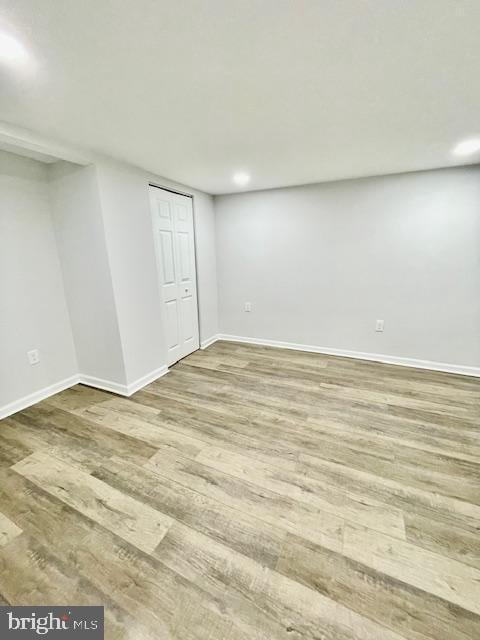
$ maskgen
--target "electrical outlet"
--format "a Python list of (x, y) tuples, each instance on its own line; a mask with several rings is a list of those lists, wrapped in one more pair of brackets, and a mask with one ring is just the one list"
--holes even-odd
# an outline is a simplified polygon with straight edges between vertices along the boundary
[(376, 320), (375, 331), (378, 332), (383, 332), (384, 330), (384, 320), (382, 319), (378, 319)]
[(39, 349), (34, 349), (27, 352), (27, 354), (28, 360), (30, 365), (34, 365), (38, 363), (39, 363), (40, 359)]
[(245, 312), (251, 312), (252, 310), (252, 303), (250, 302), (245, 302), (245, 306), (244, 308)]

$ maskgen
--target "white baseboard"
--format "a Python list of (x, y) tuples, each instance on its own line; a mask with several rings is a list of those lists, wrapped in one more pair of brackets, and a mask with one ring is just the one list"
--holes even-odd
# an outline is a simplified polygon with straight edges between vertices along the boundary
[(164, 375), (169, 371), (167, 366), (163, 366), (127, 385), (87, 375), (77, 374), (19, 399), (4, 406), (0, 407), (0, 420), (20, 411), (79, 383), (88, 386), (128, 397), (145, 386)]
[(80, 375), (79, 382), (82, 384), (114, 393), (120, 395), (128, 397), (150, 383), (168, 373), (168, 367), (165, 365), (128, 384), (122, 384), (115, 382), (90, 376)]
[[(337, 349), (272, 340), (255, 338), (225, 334), (218, 334), (201, 343), (201, 348), (204, 349), (219, 340), (309, 352), (357, 359), (420, 369), (424, 369), (475, 377), (480, 377), (480, 367), (475, 367), (393, 356)], [(0, 419), (5, 418), (79, 383), (127, 397), (169, 372), (168, 366), (163, 366), (129, 384), (121, 384), (87, 375), (77, 374), (23, 397), (0, 408)]]
[(75, 375), (65, 379), (19, 399), (4, 406), (0, 407), (0, 420), (13, 414), (37, 403), (53, 395), (73, 386), (79, 382), (79, 377), (77, 373)]
[(128, 396), (128, 387), (127, 385), (103, 379), (88, 375), (80, 374), (78, 381), (81, 384), (106, 391), (119, 395)]
[(207, 348), (221, 338), (220, 334), (217, 334), (213, 336), (204, 341), (202, 341), (200, 347), (202, 350)]
[(142, 388), (161, 377), (168, 373), (169, 371), (168, 367), (165, 365), (157, 369), (131, 383), (127, 387), (127, 397), (133, 394)]
[(480, 377), (480, 367), (475, 367), (408, 358), (386, 355), (337, 349), (272, 340), (246, 337), (224, 334), (219, 334), (215, 339), (234, 342), (309, 352), (335, 356), (344, 357), (395, 365), (420, 369), (424, 369), (457, 374), (475, 377)]

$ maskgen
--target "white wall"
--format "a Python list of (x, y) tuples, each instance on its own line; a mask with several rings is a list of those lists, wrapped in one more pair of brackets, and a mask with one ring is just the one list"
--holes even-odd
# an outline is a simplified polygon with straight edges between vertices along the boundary
[(67, 163), (59, 163), (51, 168), (51, 185), (56, 228), (81, 375), (89, 375), (91, 382), (115, 383), (110, 388), (118, 390), (115, 385), (129, 386), (153, 375), (166, 366), (166, 350), (158, 285), (149, 196), (149, 182), (190, 193), (194, 195), (200, 326), (201, 340), (205, 341), (218, 333), (218, 321), (213, 198), (130, 166), (104, 158), (85, 168)]
[(109, 261), (125, 361), (127, 380), (130, 384), (166, 365), (166, 346), (163, 330), (149, 196), (149, 182), (194, 195), (194, 202), (200, 331), (201, 341), (206, 340), (218, 333), (218, 322), (214, 214), (212, 197), (127, 165), (108, 161), (97, 163), (97, 174)]
[(107, 253), (95, 165), (85, 167), (63, 162), (50, 166), (50, 187), (54, 221), (65, 286), (66, 297), (70, 314), (79, 367), (83, 375), (120, 384), (126, 384), (125, 367), (112, 285), (112, 280)]
[[(50, 212), (49, 189), (45, 165), (30, 159), (0, 151), (0, 407), (16, 402), (47, 387), (61, 382), (77, 373), (77, 364), (67, 308), (65, 300), (62, 277)], [(41, 361), (32, 367), (28, 362), (26, 352), (35, 348), (40, 350)]]
[[(220, 333), (353, 351), (480, 367), (480, 167), (469, 167), (348, 181), (216, 197), (217, 247)], [(374, 328), (376, 318), (385, 320), (385, 333), (375, 333)], [(252, 301), (253, 313), (244, 313), (244, 301)]]
[[(149, 182), (186, 192), (194, 196), (200, 331), (201, 340), (205, 341), (218, 334), (218, 322), (214, 214), (213, 201), (210, 196), (145, 172), (134, 167), (99, 157), (88, 167), (61, 161), (49, 166), (11, 154), (0, 155), (1, 253), (0, 306), (0, 416), (10, 411), (7, 405), (31, 393), (47, 393), (47, 387), (68, 377), (121, 393), (129, 393), (166, 368), (166, 347), (163, 333), (149, 197)], [(42, 362), (34, 368), (27, 364), (25, 351), (35, 347), (41, 350)]]
[(196, 251), (199, 307), (200, 325), (200, 337), (202, 344), (217, 335), (219, 331), (218, 300), (216, 248), (215, 221), (215, 210), (212, 196), (199, 192), (193, 192), (194, 198), (195, 237)]
[(108, 257), (112, 278), (115, 302), (124, 356), (127, 384), (131, 383), (166, 364), (166, 349), (161, 322), (160, 302), (157, 282), (152, 228), (149, 210), (148, 181), (144, 180), (141, 173), (124, 166), (101, 164), (97, 169)]

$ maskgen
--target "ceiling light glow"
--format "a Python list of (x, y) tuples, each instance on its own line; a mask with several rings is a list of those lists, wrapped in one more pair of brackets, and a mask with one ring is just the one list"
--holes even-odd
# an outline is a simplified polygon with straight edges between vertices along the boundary
[(455, 146), (453, 150), (453, 154), (457, 156), (466, 156), (471, 155), (480, 151), (480, 138), (473, 138), (462, 141)]
[(250, 181), (250, 177), (247, 173), (243, 172), (238, 172), (233, 175), (233, 180), (236, 185), (242, 187), (242, 186), (246, 186)]
[(23, 45), (15, 38), (5, 33), (0, 33), (0, 61), (13, 62), (21, 62), (27, 58), (27, 52)]

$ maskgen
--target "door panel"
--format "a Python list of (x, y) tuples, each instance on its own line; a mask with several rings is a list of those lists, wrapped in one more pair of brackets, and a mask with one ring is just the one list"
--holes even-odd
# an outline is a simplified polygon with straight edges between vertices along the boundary
[(182, 299), (182, 308), (183, 330), (183, 339), (185, 343), (190, 342), (194, 339), (194, 320), (195, 312), (193, 302), (193, 297), (190, 295), (185, 295)]
[(188, 206), (184, 203), (179, 203), (177, 202), (175, 206), (178, 221), (182, 222), (188, 220)]
[(176, 299), (167, 301), (165, 304), (166, 316), (166, 326), (167, 346), (170, 351), (179, 347), (179, 331), (178, 304)]
[(171, 220), (172, 214), (172, 209), (169, 202), (168, 201), (157, 198), (157, 202), (158, 212), (160, 216), (160, 217), (165, 218)]
[(175, 284), (175, 271), (173, 241), (173, 235), (171, 231), (160, 231), (161, 245), (161, 257), (163, 268), (163, 276), (164, 284)]
[(179, 258), (180, 272), (180, 277), (182, 282), (190, 281), (191, 277), (190, 258), (190, 253), (189, 238), (187, 233), (183, 232), (179, 232), (177, 237), (178, 237)]
[(154, 187), (150, 187), (150, 193), (154, 232), (156, 243), (158, 273), (160, 292), (162, 301), (164, 330), (166, 334), (167, 354), (167, 364), (172, 364), (199, 348), (199, 339), (194, 234), (192, 198), (173, 193)]

